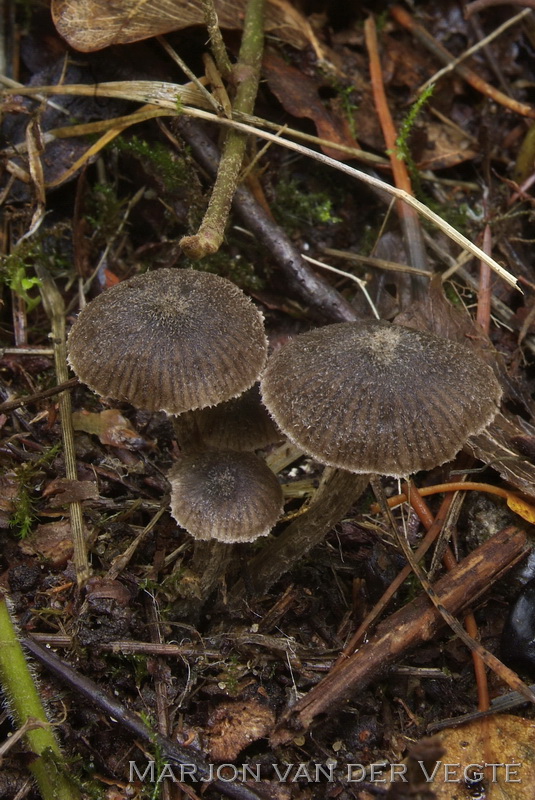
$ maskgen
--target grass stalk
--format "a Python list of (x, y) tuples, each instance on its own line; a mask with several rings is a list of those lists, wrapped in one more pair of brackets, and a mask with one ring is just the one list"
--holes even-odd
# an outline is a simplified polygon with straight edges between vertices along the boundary
[[(16, 724), (20, 727), (27, 726), (26, 741), (35, 758), (28, 766), (36, 781), (43, 800), (80, 800), (78, 790), (70, 782), (61, 770), (62, 756), (59, 745), (50, 725), (26, 660), (8, 609), (6, 597), (0, 593), (0, 682), (11, 714)], [(34, 725), (35, 721), (42, 724)]]

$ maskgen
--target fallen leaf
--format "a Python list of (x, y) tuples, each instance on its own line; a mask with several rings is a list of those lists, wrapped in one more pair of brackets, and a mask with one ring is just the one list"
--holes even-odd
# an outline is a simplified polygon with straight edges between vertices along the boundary
[(443, 123), (427, 119), (425, 125), (425, 144), (419, 151), (417, 157), (417, 167), (422, 170), (436, 170), (445, 169), (474, 158), (478, 155), (478, 151), (470, 145), (470, 141), (460, 130), (450, 127)]
[[(483, 769), (472, 768), (472, 773), (482, 773), (481, 794), (488, 800), (532, 800), (535, 783), (535, 721), (511, 715), (496, 715), (443, 731), (440, 736), (445, 753), (436, 778), (430, 785), (436, 794), (436, 800), (469, 800), (474, 796), (464, 779), (464, 769), (470, 765), (482, 765)], [(452, 764), (449, 781), (444, 780), (446, 764)]]
[(432, 761), (407, 758), (404, 762), (406, 769), (404, 774), (392, 783), (392, 777), (385, 772), (386, 784), (391, 786), (387, 797), (406, 797), (397, 793), (394, 787), (407, 788), (407, 784), (401, 781), (410, 779), (421, 790), (425, 790), (437, 800), (471, 800), (475, 797), (491, 800), (532, 800), (535, 781), (535, 721), (511, 715), (499, 714), (459, 726), (446, 729), (428, 742), (440, 742), (441, 754), (433, 757)]
[[(90, 52), (115, 44), (129, 43), (196, 25), (204, 25), (204, 16), (201, 3), (190, 0), (117, 0), (112, 3), (107, 0), (52, 0), (52, 15), (58, 31), (73, 48), (85, 52)], [(286, 0), (268, 0), (266, 10), (265, 31), (298, 49), (303, 49), (310, 45), (314, 49), (317, 59), (324, 59), (323, 50), (306, 18)], [(214, 0), (220, 27), (234, 29), (242, 27), (246, 0)]]
[(138, 450), (144, 447), (152, 447), (152, 442), (143, 438), (121, 414), (117, 409), (107, 409), (99, 413), (89, 412), (83, 410), (72, 414), (73, 425), (74, 429), (98, 436), (102, 444), (132, 450)]
[(59, 520), (49, 523), (41, 524), (25, 539), (20, 544), (21, 551), (27, 555), (36, 555), (51, 563), (54, 568), (61, 568), (65, 566), (73, 554), (73, 547), (70, 520)]
[(59, 478), (50, 482), (45, 488), (43, 492), (43, 497), (50, 497), (49, 506), (53, 508), (59, 507), (72, 502), (80, 502), (86, 500), (98, 499), (99, 495), (98, 487), (95, 481), (82, 481), (63, 478)]
[[(271, 49), (266, 49), (263, 61), (263, 68), (269, 87), (287, 112), (295, 117), (312, 119), (316, 128), (319, 137), (346, 146), (358, 148), (359, 146), (350, 132), (348, 121), (330, 113), (323, 103), (318, 92), (319, 86), (314, 80), (286, 62)], [(342, 159), (340, 151), (326, 147), (321, 147), (322, 151), (331, 158)]]
[(265, 705), (255, 701), (251, 700), (240, 702), (226, 702), (219, 705), (211, 716), (209, 722), (210, 729), (208, 747), (211, 759), (223, 762), (232, 762), (242, 750), (253, 742), (268, 735), (275, 721), (275, 717), (273, 711)]

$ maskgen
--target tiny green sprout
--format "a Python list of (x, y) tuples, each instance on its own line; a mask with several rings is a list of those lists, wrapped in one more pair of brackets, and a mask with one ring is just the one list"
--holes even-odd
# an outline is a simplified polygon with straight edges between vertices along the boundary
[(26, 254), (22, 249), (21, 252), (16, 251), (9, 255), (2, 258), (0, 265), (3, 281), (9, 288), (23, 300), (26, 305), (27, 311), (30, 312), (38, 306), (41, 301), (40, 295), (32, 296), (28, 293), (33, 289), (40, 287), (41, 283), (37, 277), (28, 275), (27, 270), (32, 267), (30, 262), (32, 257), (31, 253)]

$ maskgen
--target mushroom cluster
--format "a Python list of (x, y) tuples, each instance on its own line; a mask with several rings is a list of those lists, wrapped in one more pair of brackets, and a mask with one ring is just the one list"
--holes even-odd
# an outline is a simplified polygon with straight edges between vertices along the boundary
[[(72, 327), (68, 340), (68, 360), (79, 379), (100, 395), (127, 401), (138, 408), (177, 415), (214, 406), (237, 397), (253, 386), (265, 364), (267, 347), (262, 315), (241, 290), (228, 280), (213, 274), (192, 270), (160, 269), (122, 282), (97, 297), (83, 309)], [(170, 473), (172, 514), (179, 524), (199, 539), (219, 539), (225, 541), (247, 541), (268, 533), (282, 512), (282, 490), (275, 476), (257, 455), (238, 451), (260, 447), (254, 433), (255, 426), (262, 428), (260, 438), (274, 438), (273, 425), (265, 420), (255, 423), (252, 409), (252, 420), (246, 437), (232, 434), (237, 443), (221, 452), (205, 448), (205, 452), (186, 454)], [(231, 429), (233, 413), (228, 411), (220, 417), (220, 426)], [(259, 396), (253, 392), (245, 404), (260, 406)], [(200, 423), (210, 427), (211, 416), (201, 416)]]
[(299, 335), (286, 344), (269, 359), (261, 383), (263, 401), (279, 427), (293, 443), (322, 463), (357, 473), (368, 473), (404, 477), (421, 470), (432, 468), (452, 459), (470, 436), (481, 432), (497, 414), (502, 391), (492, 369), (472, 350), (458, 343), (424, 332), (380, 321), (334, 324)]

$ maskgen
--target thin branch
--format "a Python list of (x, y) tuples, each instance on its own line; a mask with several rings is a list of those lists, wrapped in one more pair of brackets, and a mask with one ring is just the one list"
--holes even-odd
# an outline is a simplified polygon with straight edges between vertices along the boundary
[[(226, 137), (216, 178), (207, 210), (197, 234), (181, 238), (180, 245), (187, 256), (196, 260), (217, 252), (223, 240), (233, 197), (235, 193), (244, 158), (247, 141), (243, 134), (235, 130), (230, 130)], [(246, 12), (238, 64), (232, 72), (238, 85), (233, 107), (237, 111), (250, 114), (253, 110), (259, 83), (263, 48), (264, 0), (249, 0)]]

